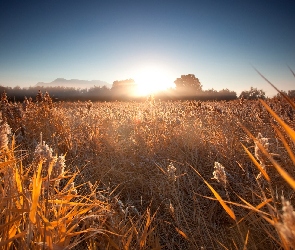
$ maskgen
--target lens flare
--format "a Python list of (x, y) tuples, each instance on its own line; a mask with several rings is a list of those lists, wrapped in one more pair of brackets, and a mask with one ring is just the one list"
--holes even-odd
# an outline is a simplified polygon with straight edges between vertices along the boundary
[(144, 96), (152, 94), (156, 94), (158, 92), (163, 91), (169, 88), (172, 88), (176, 85), (173, 83), (173, 79), (167, 71), (158, 67), (154, 67), (148, 66), (150, 67), (145, 67), (138, 70), (136, 75), (135, 76), (134, 80), (137, 85), (136, 93), (135, 94), (139, 96)]

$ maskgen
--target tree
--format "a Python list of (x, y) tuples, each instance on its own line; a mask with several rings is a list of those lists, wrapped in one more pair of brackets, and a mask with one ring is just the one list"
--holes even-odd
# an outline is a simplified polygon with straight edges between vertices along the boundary
[(242, 91), (239, 97), (240, 98), (252, 100), (259, 99), (264, 99), (266, 98), (265, 93), (262, 89), (260, 90), (256, 89), (258, 88), (250, 87), (252, 88), (248, 91)]
[(135, 81), (132, 79), (125, 79), (127, 80), (123, 80), (117, 81), (119, 80), (114, 81), (111, 89), (113, 90), (115, 89), (128, 87), (133, 86), (135, 85)]
[(202, 99), (205, 100), (232, 100), (237, 99), (237, 95), (235, 91), (232, 91), (226, 88), (227, 89), (223, 89), (219, 91), (218, 91), (212, 88), (213, 89), (204, 90), (202, 93)]
[(237, 95), (235, 91), (232, 91), (226, 88), (227, 89), (223, 89), (218, 92), (219, 99), (228, 100), (230, 100), (237, 99)]
[(213, 89), (210, 89), (203, 91), (204, 95), (210, 97), (217, 96), (217, 92), (218, 94), (217, 90), (216, 90), (212, 88)]
[(292, 98), (295, 98), (295, 90), (289, 90), (288, 92), (288, 96)]
[(176, 86), (177, 95), (178, 94), (186, 96), (196, 96), (196, 95), (201, 93), (202, 91), (202, 86), (198, 78), (196, 78), (194, 74), (190, 74), (186, 75), (181, 75), (181, 77), (176, 79), (174, 82)]
[(277, 94), (273, 97), (277, 99), (282, 99), (283, 97), (281, 94), (281, 93), (285, 95), (288, 95), (286, 91), (282, 90), (279, 91), (281, 92), (277, 92)]
[(133, 79), (125, 79), (127, 80), (123, 80), (117, 81), (119, 80), (114, 81), (112, 86), (111, 91), (114, 97), (118, 98), (119, 97), (129, 97), (133, 95), (135, 91), (137, 85)]

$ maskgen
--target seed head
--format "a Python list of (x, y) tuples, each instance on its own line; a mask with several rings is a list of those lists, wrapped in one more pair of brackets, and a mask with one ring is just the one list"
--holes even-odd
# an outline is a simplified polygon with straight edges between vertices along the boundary
[(177, 169), (176, 168), (173, 164), (172, 162), (168, 165), (167, 169), (168, 179), (174, 182), (175, 180), (176, 182), (176, 176), (175, 174)]
[(52, 175), (52, 178), (62, 177), (64, 173), (65, 165), (65, 159), (64, 155), (62, 155), (58, 157), (56, 162), (54, 166), (53, 167), (51, 177)]
[(1, 126), (0, 124), (0, 149), (7, 148), (8, 146), (8, 135), (11, 134), (11, 129), (9, 125), (5, 122), (2, 122)]
[(294, 247), (295, 245), (295, 212), (293, 209), (293, 207), (290, 202), (284, 199), (284, 197), (282, 197), (282, 203), (283, 207), (282, 208), (283, 212), (281, 215), (282, 222), (277, 224), (276, 226), (281, 235), (288, 243), (291, 247)]
[[(258, 133), (258, 134), (257, 138), (256, 138), (261, 145), (268, 151), (269, 149), (269, 145), (268, 138), (264, 138), (261, 133)], [(258, 144), (259, 143), (255, 142), (255, 157), (259, 160), (261, 164), (264, 164), (264, 159), (263, 154), (260, 149), (259, 150)]]
[(44, 161), (44, 162), (52, 159), (52, 150), (43, 140), (43, 142), (38, 144), (36, 147), (34, 155), (34, 157), (36, 160), (40, 160)]
[(225, 169), (219, 162), (215, 162), (214, 166), (213, 179), (215, 179), (219, 182), (220, 182), (225, 188), (226, 186), (227, 179)]

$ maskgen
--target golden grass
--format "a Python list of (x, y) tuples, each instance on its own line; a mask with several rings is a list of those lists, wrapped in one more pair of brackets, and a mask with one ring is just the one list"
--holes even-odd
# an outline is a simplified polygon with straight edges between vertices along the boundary
[[(5, 113), (1, 114), (14, 132), (17, 149), (10, 137), (8, 146), (1, 149), (0, 162), (0, 248), (8, 249), (110, 249), (208, 249), (276, 249), (282, 247), (287, 249), (292, 246), (290, 226), (286, 224), (287, 212), (293, 202), (294, 186), (294, 114), (286, 112), (289, 101), (271, 99), (263, 102), (256, 101), (204, 102), (200, 105), (193, 102), (164, 102), (158, 101), (137, 103), (133, 102), (95, 103), (89, 108), (88, 103), (56, 103), (51, 107), (31, 103), (20, 119)], [(226, 174), (226, 186), (212, 177), (215, 162), (221, 162)], [(260, 133), (268, 139), (269, 145), (266, 150), (255, 136)], [(62, 162), (58, 162), (59, 156), (66, 155), (65, 171), (60, 169)], [(289, 203), (283, 205), (286, 209), (281, 211), (281, 193)], [(259, 150), (260, 158), (255, 157), (254, 147)], [(258, 179), (259, 173), (264, 177)]]

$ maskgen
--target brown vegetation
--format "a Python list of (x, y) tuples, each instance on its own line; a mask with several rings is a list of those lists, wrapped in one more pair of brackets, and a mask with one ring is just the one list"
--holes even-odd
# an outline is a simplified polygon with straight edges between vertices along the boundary
[[(288, 136), (295, 127), (294, 111), (284, 99), (266, 100), (266, 104), (290, 126), (290, 132), (270, 114), (259, 100), (250, 100), (223, 102), (164, 102), (152, 100), (140, 103), (130, 102), (97, 103), (85, 102), (69, 103), (65, 102), (55, 103), (43, 100), (36, 102), (27, 102), (23, 105), (6, 102), (4, 96), (2, 101), (0, 177), (0, 247), (4, 249), (62, 249), (247, 249), (273, 249), (294, 246), (293, 213), (294, 195), (294, 155), (294, 141)], [(290, 174), (282, 175), (281, 169)], [(274, 167), (274, 159), (280, 168)]]

